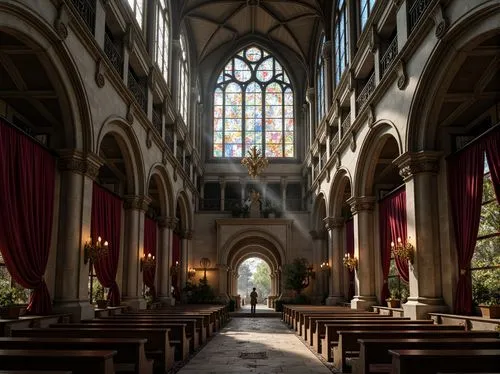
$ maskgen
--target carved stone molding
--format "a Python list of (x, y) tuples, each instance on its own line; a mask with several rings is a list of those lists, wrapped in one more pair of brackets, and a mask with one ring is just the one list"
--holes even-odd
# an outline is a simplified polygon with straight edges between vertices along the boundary
[(400, 59), (397, 63), (397, 85), (400, 90), (404, 90), (406, 87), (408, 82), (408, 78), (406, 70), (406, 66), (404, 61)]
[(173, 177), (175, 183), (177, 180), (177, 167), (178, 166), (174, 165), (173, 170)]
[(376, 25), (372, 25), (369, 36), (370, 36), (369, 41), (370, 52), (373, 54), (375, 54), (378, 49), (379, 49), (380, 39), (376, 31)]
[(104, 59), (100, 58), (96, 61), (96, 66), (95, 79), (96, 85), (100, 88), (104, 87), (105, 83), (104, 72), (105, 65), (103, 60)]
[(373, 211), (375, 206), (375, 197), (369, 196), (364, 196), (362, 197), (352, 197), (347, 200), (347, 205), (348, 203), (351, 207), (351, 211), (353, 214), (357, 214), (361, 211)]
[(157, 218), (157, 224), (159, 228), (164, 228), (168, 227), (167, 217), (161, 216)]
[(151, 128), (150, 127), (147, 131), (146, 136), (146, 146), (149, 150), (150, 149), (152, 145), (152, 141), (153, 133)]
[(69, 16), (64, 2), (61, 2), (58, 7), (57, 10), (57, 16), (54, 21), (53, 25), (56, 32), (61, 41), (65, 40), (66, 39), (68, 35), (68, 31), (67, 26)]
[(340, 168), (341, 164), (341, 157), (340, 152), (337, 151), (335, 154), (335, 166), (337, 170)]
[(331, 171), (330, 173), (330, 169), (329, 167), (326, 171), (326, 180), (328, 184), (330, 181), (330, 177)]
[(95, 154), (91, 153), (86, 154), (78, 150), (64, 149), (66, 150), (59, 150), (58, 152), (60, 156), (58, 160), (58, 168), (62, 171), (72, 171), (87, 176), (93, 180), (95, 180), (98, 174), (100, 168), (103, 164), (102, 160)]
[(399, 168), (399, 172), (405, 182), (411, 179), (416, 173), (437, 173), (439, 170), (439, 160), (442, 155), (442, 152), (428, 151), (424, 151), (415, 153), (408, 152), (403, 154), (393, 161)]
[(150, 203), (151, 203), (152, 199), (148, 196), (133, 196), (129, 195), (124, 197), (124, 205), (125, 209), (134, 209), (138, 210), (147, 211)]
[(132, 23), (128, 23), (126, 28), (126, 32), (124, 36), (124, 43), (127, 48), (129, 50), (129, 54), (133, 52), (135, 37), (134, 32), (134, 28)]
[(434, 11), (433, 16), (434, 22), (436, 26), (435, 32), (435, 36), (439, 39), (441, 39), (445, 34), (448, 28), (449, 23), (446, 17), (445, 17), (443, 9), (441, 5), (439, 4), (436, 8), (435, 13)]
[(156, 74), (154, 66), (151, 66), (149, 70), (148, 79), (148, 84), (151, 89), (154, 89), (156, 80)]
[(327, 41), (326, 40), (324, 44), (323, 45), (322, 52), (321, 50), (322, 56), (325, 60), (330, 60), (332, 55), (332, 48), (333, 44), (331, 40)]
[(192, 240), (193, 235), (193, 231), (191, 230), (188, 230), (184, 231), (183, 235), (182, 235), (184, 239), (191, 240)]
[(310, 104), (312, 104), (314, 101), (316, 95), (315, 88), (311, 87), (308, 87), (306, 91), (306, 101)]
[(325, 228), (328, 230), (338, 229), (343, 228), (345, 223), (345, 219), (342, 217), (327, 217), (322, 220), (325, 224)]
[(176, 217), (170, 217), (166, 218), (166, 224), (169, 229), (174, 230), (177, 225), (179, 221)]
[(168, 159), (167, 151), (165, 148), (162, 153), (162, 163), (165, 167), (167, 165)]
[(375, 109), (373, 104), (371, 103), (370, 103), (367, 108), (367, 118), (368, 126), (371, 128), (375, 122), (376, 118)]
[(133, 124), (134, 120), (134, 108), (133, 103), (130, 103), (127, 110), (126, 117), (127, 122), (131, 125)]
[(353, 131), (351, 131), (349, 135), (350, 137), (350, 148), (352, 152), (355, 152), (357, 146), (356, 143), (356, 139), (355, 132)]
[(349, 70), (349, 78), (348, 83), (349, 91), (352, 92), (355, 90), (356, 86), (356, 82), (354, 70), (351, 67)]

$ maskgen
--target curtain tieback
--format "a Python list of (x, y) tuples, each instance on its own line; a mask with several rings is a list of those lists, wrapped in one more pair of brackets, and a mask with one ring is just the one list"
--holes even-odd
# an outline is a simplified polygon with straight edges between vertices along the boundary
[(460, 269), (460, 275), (464, 276), (465, 275), (467, 274), (467, 270), (465, 269)]

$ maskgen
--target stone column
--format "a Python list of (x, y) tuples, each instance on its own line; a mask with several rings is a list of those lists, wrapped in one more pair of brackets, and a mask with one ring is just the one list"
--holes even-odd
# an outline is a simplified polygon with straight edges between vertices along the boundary
[(275, 296), (276, 294), (276, 275), (275, 275), (272, 270), (270, 275), (271, 281), (271, 285), (270, 296)]
[(287, 209), (286, 205), (287, 191), (287, 178), (285, 177), (281, 177), (280, 182), (281, 186), (281, 190), (282, 198), (281, 196), (282, 202), (282, 212), (285, 212)]
[(328, 260), (330, 268), (330, 275), (328, 283), (329, 295), (326, 301), (326, 305), (335, 305), (343, 301), (344, 301), (343, 286), (343, 269), (342, 256), (344, 245), (344, 226), (345, 220), (341, 217), (326, 217), (324, 220), (328, 233)]
[(171, 258), (171, 254), (173, 231), (177, 223), (177, 218), (170, 218), (162, 217), (159, 221), (159, 243), (157, 257), (157, 273), (156, 277), (157, 289), (157, 296), (163, 305), (171, 306), (175, 304), (175, 300), (171, 294), (171, 280), (170, 276)]
[(414, 263), (409, 265), (409, 276), (410, 296), (403, 306), (405, 314), (413, 319), (426, 318), (428, 312), (446, 312), (447, 308), (443, 301), (442, 294), (441, 261), (438, 202), (438, 186), (437, 175), (439, 166), (438, 162), (441, 156), (439, 152), (424, 151), (415, 153), (405, 153), (393, 161), (400, 169), (400, 173), (406, 184), (407, 234), (415, 249)]
[(225, 209), (225, 189), (226, 183), (224, 178), (219, 178), (220, 190), (220, 210), (223, 212)]
[(189, 253), (191, 253), (192, 235), (192, 231), (187, 230), (182, 234), (181, 251), (181, 258), (180, 277), (181, 283), (180, 287), (181, 293), (182, 298), (186, 297), (182, 291), (182, 289), (186, 286), (187, 278), (187, 273), (189, 261)]
[(375, 201), (375, 197), (370, 197), (365, 196), (361, 197), (353, 197), (347, 200), (353, 214), (354, 222), (354, 255), (358, 260), (358, 266), (355, 272), (355, 292), (356, 294), (351, 302), (351, 309), (368, 309), (377, 303), (375, 292), (375, 270), (374, 266), (375, 262), (373, 234), (373, 213)]
[(243, 204), (245, 199), (246, 180), (246, 178), (240, 178), (240, 187), (241, 191), (240, 204)]
[(305, 147), (309, 149), (312, 145), (315, 139), (315, 131), (316, 127), (315, 118), (316, 109), (315, 102), (315, 91), (314, 87), (309, 87), (306, 91), (306, 100), (308, 104), (309, 122), (309, 147)]
[(228, 266), (224, 264), (217, 264), (217, 266), (219, 273), (219, 294), (218, 298), (220, 302), (228, 303), (229, 301), (228, 293), (227, 280)]
[(314, 278), (310, 278), (310, 286), (312, 290), (313, 297), (318, 304), (321, 300), (323, 291), (321, 286), (322, 286), (319, 275), (319, 264), (323, 262), (323, 253), (322, 247), (324, 236), (324, 231), (310, 230), (310, 234), (312, 242), (311, 248), (312, 252), (312, 263), (314, 274)]
[(89, 264), (84, 264), (83, 248), (90, 235), (91, 215), (93, 182), (97, 175), (102, 162), (97, 155), (90, 153), (86, 154), (78, 150), (60, 150), (58, 164), (60, 175), (59, 227), (57, 239), (57, 258), (55, 270), (54, 313), (72, 313), (74, 321), (94, 318), (94, 307), (90, 303), (88, 294)]
[(145, 214), (151, 201), (150, 197), (144, 196), (125, 196), (125, 209), (124, 252), (124, 269), (127, 269), (124, 273), (122, 296), (124, 303), (135, 309), (144, 309), (146, 306), (146, 302), (142, 295), (142, 277), (139, 276), (140, 270), (140, 259), (143, 255), (142, 251), (144, 244), (144, 228)]

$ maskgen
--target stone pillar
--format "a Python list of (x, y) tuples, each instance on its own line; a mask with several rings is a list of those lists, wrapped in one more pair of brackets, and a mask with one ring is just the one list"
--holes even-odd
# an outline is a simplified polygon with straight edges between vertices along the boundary
[(225, 189), (226, 183), (224, 178), (219, 178), (220, 190), (220, 210), (223, 212), (225, 209)]
[(409, 278), (410, 296), (403, 306), (405, 315), (414, 319), (427, 318), (427, 312), (446, 312), (447, 308), (442, 297), (441, 260), (438, 203), (438, 183), (437, 179), (438, 163), (441, 153), (437, 152), (423, 151), (415, 153), (405, 153), (393, 161), (400, 169), (400, 173), (406, 184), (407, 234), (415, 249), (414, 263), (409, 265)]
[(323, 292), (321, 281), (319, 275), (319, 264), (323, 262), (324, 260), (323, 252), (324, 230), (317, 231), (311, 229), (310, 234), (312, 242), (311, 248), (312, 252), (312, 263), (314, 274), (314, 278), (310, 278), (310, 287), (311, 285), (314, 301), (319, 304), (322, 298)]
[(163, 305), (171, 306), (175, 304), (175, 300), (172, 296), (171, 291), (171, 279), (170, 275), (171, 259), (171, 254), (173, 231), (177, 223), (177, 218), (168, 218), (164, 217), (159, 220), (159, 243), (157, 257), (157, 274), (156, 279), (157, 285), (157, 296)]
[(240, 204), (243, 204), (245, 200), (245, 196), (246, 182), (246, 178), (240, 178), (240, 185), (241, 193)]
[(352, 197), (346, 201), (350, 205), (354, 220), (354, 255), (358, 260), (358, 266), (355, 272), (355, 292), (356, 294), (351, 302), (351, 309), (368, 309), (377, 303), (375, 292), (375, 270), (374, 265), (376, 261), (374, 254), (373, 227), (373, 214), (375, 197), (370, 197), (365, 196), (361, 197)]
[(275, 296), (276, 294), (276, 276), (272, 270), (271, 271), (270, 275), (271, 281), (271, 285), (270, 296)]
[(192, 236), (192, 231), (186, 230), (183, 234), (182, 238), (181, 247), (181, 263), (180, 272), (181, 286), (180, 284), (181, 294), (182, 298), (186, 297), (182, 291), (182, 289), (186, 286), (187, 280), (187, 274), (189, 262), (189, 255), (192, 251), (191, 252)]
[(328, 283), (329, 295), (326, 301), (326, 305), (335, 305), (344, 301), (343, 286), (343, 269), (342, 256), (344, 245), (344, 227), (345, 220), (341, 217), (328, 217), (324, 219), (325, 225), (328, 231), (328, 259), (330, 270), (330, 275)]
[(315, 91), (314, 87), (309, 87), (306, 91), (306, 100), (308, 104), (309, 122), (309, 147), (305, 147), (309, 149), (312, 145), (315, 139), (315, 131), (316, 127), (315, 118), (316, 108), (315, 101)]
[(74, 321), (94, 318), (94, 307), (90, 303), (88, 294), (89, 264), (84, 264), (83, 248), (90, 235), (91, 215), (93, 182), (97, 175), (102, 162), (97, 155), (91, 153), (85, 154), (77, 150), (60, 150), (58, 164), (60, 172), (60, 184), (59, 227), (57, 239), (57, 265), (55, 269), (55, 279), (54, 304), (53, 308), (55, 313), (72, 313)]
[(125, 196), (125, 209), (124, 252), (124, 269), (127, 269), (124, 273), (122, 296), (124, 303), (135, 309), (144, 309), (146, 306), (146, 301), (142, 296), (142, 277), (139, 277), (140, 269), (140, 259), (143, 255), (144, 239), (144, 227), (145, 215), (152, 198), (145, 196)]
[(287, 210), (286, 204), (287, 192), (287, 178), (285, 177), (281, 177), (280, 182), (281, 186), (281, 190), (282, 198), (281, 196), (282, 202), (282, 210), (283, 212)]
[(227, 284), (227, 280), (228, 266), (224, 264), (217, 264), (217, 266), (219, 273), (219, 294), (218, 298), (220, 302), (228, 303), (229, 301)]

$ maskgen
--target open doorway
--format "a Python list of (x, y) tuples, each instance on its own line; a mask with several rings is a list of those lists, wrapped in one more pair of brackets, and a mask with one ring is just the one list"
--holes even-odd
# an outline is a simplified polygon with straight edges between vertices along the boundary
[(271, 270), (268, 264), (260, 258), (252, 257), (242, 262), (238, 269), (238, 293), (241, 297), (242, 303), (244, 305), (250, 305), (250, 294), (255, 286), (258, 295), (257, 302), (259, 304), (263, 304), (267, 305), (267, 299), (271, 292)]

